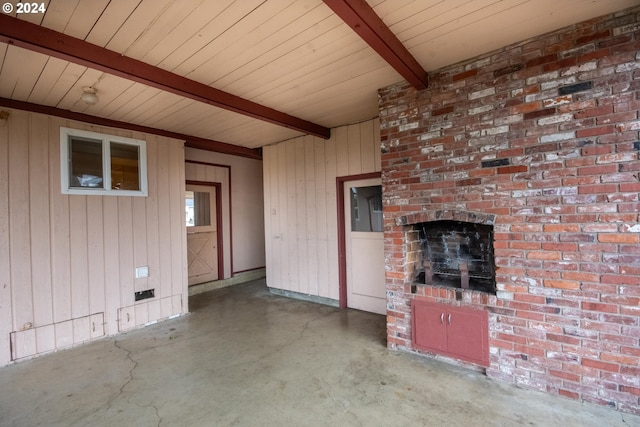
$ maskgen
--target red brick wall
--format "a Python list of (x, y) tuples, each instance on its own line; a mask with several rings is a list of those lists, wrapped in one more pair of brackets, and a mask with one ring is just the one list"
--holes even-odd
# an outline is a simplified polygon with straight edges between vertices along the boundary
[[(481, 307), (489, 312), (490, 348), (490, 377), (568, 397), (613, 406), (621, 410), (640, 414), (640, 159), (640, 7), (531, 39), (430, 74), (430, 88), (419, 92), (402, 83), (379, 90), (385, 223), (386, 280), (389, 299), (388, 344), (391, 349), (414, 351), (411, 342), (410, 300), (417, 297), (448, 304)], [(473, 213), (494, 216), (497, 296), (467, 291), (461, 297), (452, 290), (417, 285), (417, 295), (411, 292), (414, 262), (409, 223), (432, 219), (437, 211), (450, 216)]]

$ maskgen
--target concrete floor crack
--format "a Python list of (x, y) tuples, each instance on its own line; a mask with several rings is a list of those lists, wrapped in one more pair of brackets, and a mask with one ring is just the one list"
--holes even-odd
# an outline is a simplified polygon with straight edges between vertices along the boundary
[(159, 427), (162, 423), (162, 418), (159, 413), (158, 407), (153, 404), (150, 403), (146, 405), (142, 405), (135, 402), (131, 402), (133, 403), (140, 408), (149, 408), (147, 407), (153, 408), (155, 415), (158, 420), (157, 425)]
[[(124, 393), (125, 387), (131, 383), (134, 379), (134, 372), (138, 366), (138, 362), (132, 358), (133, 351), (128, 349), (124, 347), (116, 340), (114, 340), (114, 346), (122, 351), (126, 352), (126, 357), (133, 365), (128, 372), (129, 378), (120, 386), (119, 391), (116, 396), (111, 399), (108, 405), (110, 409), (112, 403), (120, 396)], [(158, 420), (157, 426), (159, 427), (162, 423), (162, 419), (159, 413), (158, 407), (151, 403), (146, 405), (142, 405), (136, 402), (132, 402), (129, 398), (128, 401), (132, 403), (141, 408), (146, 408), (148, 407), (153, 408), (155, 415)]]
[(138, 367), (138, 362), (131, 357), (132, 351), (127, 349), (120, 345), (120, 343), (116, 340), (114, 340), (114, 346), (122, 351), (126, 352), (126, 358), (131, 361), (134, 365), (128, 371), (129, 376), (128, 380), (123, 383), (120, 388), (118, 395), (122, 394), (126, 386), (133, 381), (133, 371)]

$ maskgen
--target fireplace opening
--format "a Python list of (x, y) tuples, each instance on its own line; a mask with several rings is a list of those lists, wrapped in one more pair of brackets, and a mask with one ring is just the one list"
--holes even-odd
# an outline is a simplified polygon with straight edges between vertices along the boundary
[(493, 226), (491, 225), (451, 220), (442, 220), (438, 221), (420, 223), (415, 226), (418, 232), (421, 257), (417, 270), (416, 282), (423, 284), (468, 289), (495, 294), (496, 290), (494, 257), (493, 250)]

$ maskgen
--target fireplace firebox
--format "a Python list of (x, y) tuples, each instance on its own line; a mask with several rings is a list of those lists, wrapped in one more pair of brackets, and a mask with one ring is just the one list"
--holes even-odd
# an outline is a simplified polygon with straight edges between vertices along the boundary
[(496, 294), (495, 268), (493, 250), (493, 226), (489, 225), (453, 220), (440, 220), (416, 224), (414, 229), (418, 232), (421, 260), (417, 267), (416, 281), (421, 284), (450, 287), (474, 290)]

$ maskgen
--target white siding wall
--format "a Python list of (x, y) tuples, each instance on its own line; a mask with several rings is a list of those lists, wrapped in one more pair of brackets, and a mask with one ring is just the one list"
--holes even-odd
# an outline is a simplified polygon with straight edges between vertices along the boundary
[[(181, 141), (134, 132), (103, 128), (39, 114), (10, 110), (11, 114), (6, 124), (0, 128), (0, 366), (15, 360), (65, 347), (105, 335), (111, 335), (130, 328), (187, 311), (186, 244), (183, 206), (184, 188), (184, 147)], [(94, 131), (147, 140), (149, 197), (133, 197), (63, 195), (60, 188), (60, 126)], [(155, 298), (134, 302), (134, 291), (155, 288)], [(149, 278), (134, 279), (137, 266), (149, 266)]]
[(310, 136), (301, 137), (263, 148), (263, 157), (265, 213), (265, 235), (267, 274), (267, 282), (269, 287), (337, 300), (339, 296), (338, 269), (336, 177), (347, 176), (381, 171), (379, 125), (378, 118), (362, 123), (332, 129), (331, 139), (325, 140)]

